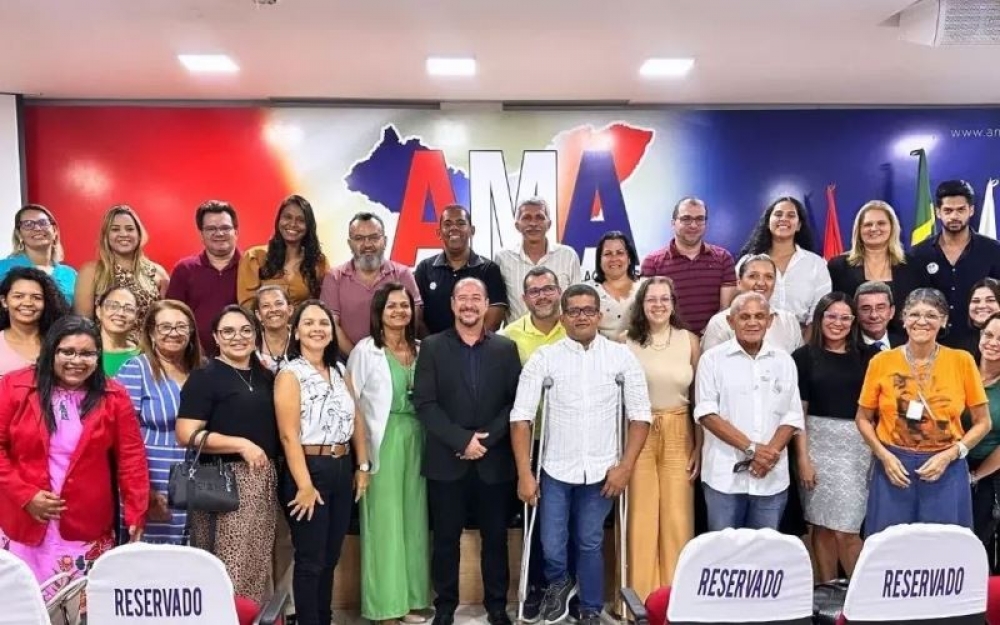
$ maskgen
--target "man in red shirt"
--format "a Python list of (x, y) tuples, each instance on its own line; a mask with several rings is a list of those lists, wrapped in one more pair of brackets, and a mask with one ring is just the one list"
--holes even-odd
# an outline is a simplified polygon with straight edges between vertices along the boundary
[(667, 246), (648, 255), (641, 265), (641, 276), (667, 276), (673, 280), (678, 312), (693, 332), (700, 335), (712, 316), (729, 305), (736, 293), (737, 281), (734, 259), (728, 251), (721, 247), (706, 243), (704, 239), (707, 223), (707, 208), (703, 200), (691, 195), (680, 200), (673, 209), (672, 222), (675, 236)]

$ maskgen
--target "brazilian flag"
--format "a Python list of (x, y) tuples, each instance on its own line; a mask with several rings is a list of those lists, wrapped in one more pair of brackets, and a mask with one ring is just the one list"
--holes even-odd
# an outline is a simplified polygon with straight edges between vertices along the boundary
[(919, 157), (916, 206), (911, 237), (911, 245), (915, 245), (928, 238), (934, 234), (936, 227), (926, 154), (925, 149), (918, 149), (911, 152), (910, 155)]

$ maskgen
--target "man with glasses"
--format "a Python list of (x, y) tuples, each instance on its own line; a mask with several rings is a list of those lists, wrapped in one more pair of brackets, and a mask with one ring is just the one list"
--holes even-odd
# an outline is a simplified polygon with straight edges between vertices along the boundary
[(421, 261), (415, 269), (414, 276), (423, 304), (423, 318), (426, 329), (430, 335), (454, 326), (454, 316), (451, 309), (451, 293), (456, 282), (467, 277), (479, 278), (487, 287), (490, 305), (486, 313), (485, 326), (490, 331), (498, 330), (506, 315), (508, 303), (508, 297), (500, 269), (496, 263), (475, 253), (471, 247), (471, 240), (475, 233), (469, 210), (457, 203), (445, 207), (440, 214), (437, 233), (444, 249), (441, 253)]
[(855, 294), (855, 302), (859, 317), (858, 321), (861, 331), (861, 338), (866, 346), (871, 346), (872, 354), (903, 345), (906, 341), (906, 335), (890, 330), (890, 322), (895, 316), (895, 310), (892, 291), (888, 285), (880, 281), (867, 281), (859, 286)]
[(227, 201), (209, 200), (197, 207), (195, 217), (204, 247), (201, 253), (181, 259), (173, 269), (165, 299), (175, 299), (183, 302), (191, 308), (197, 324), (200, 342), (205, 353), (212, 356), (218, 352), (212, 336), (212, 321), (225, 306), (236, 303), (237, 274), (241, 253), (237, 247), (238, 219), (235, 209)]
[(734, 260), (731, 254), (723, 248), (704, 242), (707, 223), (707, 208), (703, 200), (690, 196), (681, 199), (674, 207), (672, 217), (674, 236), (667, 246), (648, 255), (641, 265), (641, 276), (666, 276), (673, 279), (678, 312), (693, 332), (701, 336), (712, 315), (727, 307), (737, 292), (737, 284)]
[(944, 294), (949, 304), (948, 325), (940, 338), (940, 343), (946, 346), (960, 348), (969, 343), (973, 331), (968, 322), (968, 302), (974, 283), (985, 277), (1000, 278), (1000, 243), (971, 230), (970, 221), (975, 211), (975, 194), (971, 185), (963, 180), (951, 180), (940, 183), (935, 192), (935, 215), (943, 227), (942, 231), (913, 246), (906, 257), (911, 281), (906, 294), (917, 288), (928, 287), (936, 289)]
[(370, 335), (371, 302), (377, 289), (386, 282), (399, 282), (413, 296), (415, 305), (414, 316), (422, 324), (422, 301), (412, 273), (409, 267), (385, 258), (386, 242), (383, 219), (370, 212), (359, 212), (349, 221), (348, 244), (352, 253), (352, 259), (332, 270), (323, 280), (320, 298), (335, 314), (337, 340), (346, 356), (357, 342)]
[[(568, 287), (561, 296), (562, 320), (567, 337), (551, 345), (541, 347), (530, 357), (522, 373), (514, 406), (510, 414), (512, 443), (517, 466), (519, 499), (530, 505), (538, 505), (545, 578), (548, 585), (541, 606), (541, 617), (550, 625), (567, 617), (570, 599), (579, 593), (580, 621), (583, 625), (599, 625), (604, 599), (604, 567), (603, 556), (604, 522), (618, 496), (624, 492), (649, 430), (651, 411), (645, 375), (637, 359), (625, 345), (610, 341), (597, 333), (601, 315), (599, 293), (589, 285), (578, 284)], [(543, 389), (550, 379), (548, 408), (541, 461), (541, 483), (536, 482), (528, 455), (532, 444), (531, 423), (535, 420)], [(625, 434), (620, 433), (619, 401), (623, 400), (629, 425)], [(576, 581), (570, 575), (568, 547), (575, 545)], [(617, 435), (627, 436), (623, 453), (619, 454)]]
[(789, 477), (787, 446), (795, 432), (805, 427), (795, 364), (789, 354), (774, 347), (764, 338), (772, 319), (767, 298), (759, 292), (746, 292), (737, 296), (731, 304), (728, 319), (734, 330), (733, 338), (703, 353), (699, 361), (696, 376), (696, 404), (693, 415), (705, 430), (702, 457), (702, 478), (710, 532), (727, 528), (778, 529), (788, 497)]

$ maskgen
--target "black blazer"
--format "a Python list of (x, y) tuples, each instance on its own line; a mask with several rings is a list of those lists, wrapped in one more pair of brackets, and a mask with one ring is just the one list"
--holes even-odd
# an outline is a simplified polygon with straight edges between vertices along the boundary
[[(831, 276), (832, 286), (832, 291), (841, 291), (853, 298), (859, 286), (866, 282), (863, 265), (854, 266), (847, 263), (847, 255), (843, 254), (828, 260), (828, 269)], [(893, 294), (894, 304), (898, 314), (906, 297), (912, 289), (909, 284), (911, 281), (905, 264), (900, 264), (892, 267), (892, 280), (889, 284)]]
[[(521, 366), (516, 344), (507, 338), (488, 331), (479, 347), (478, 388), (472, 386), (473, 375), (466, 367), (466, 347), (453, 327), (423, 340), (415, 371), (413, 402), (419, 419), (426, 429), (425, 445), (422, 472), (427, 479), (446, 481), (459, 480), (473, 465), (483, 483), (494, 484), (515, 480), (515, 467), (509, 434), (509, 417), (515, 398)], [(485, 432), (490, 435), (480, 442), (489, 450), (481, 460), (470, 461), (459, 459), (475, 432)]]

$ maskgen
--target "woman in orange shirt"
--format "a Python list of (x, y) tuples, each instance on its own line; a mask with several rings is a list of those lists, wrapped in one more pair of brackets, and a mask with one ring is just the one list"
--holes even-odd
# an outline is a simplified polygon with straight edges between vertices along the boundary
[[(979, 372), (971, 355), (964, 351), (941, 346), (937, 342), (938, 332), (946, 325), (949, 307), (943, 295), (935, 289), (921, 288), (909, 293), (901, 314), (908, 339), (904, 345), (878, 354), (871, 360), (861, 392), (856, 420), (860, 432), (877, 459), (871, 478), (865, 526), (867, 535), (871, 535), (892, 525), (918, 522), (954, 524), (972, 528), (972, 506), (966, 455), (989, 431), (991, 426), (986, 396)], [(968, 408), (972, 424), (968, 431), (963, 430), (961, 415)], [(875, 426), (876, 410), (880, 418)]]

